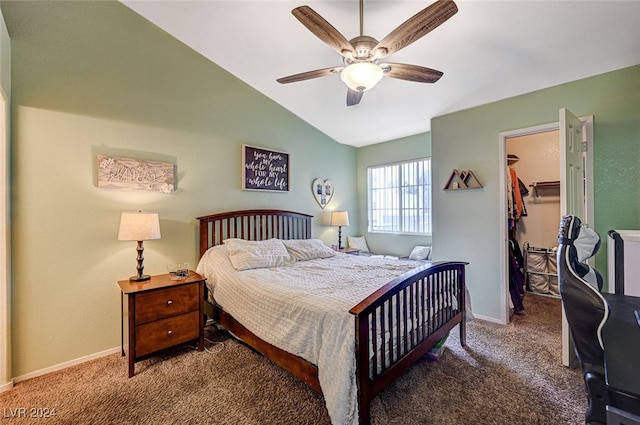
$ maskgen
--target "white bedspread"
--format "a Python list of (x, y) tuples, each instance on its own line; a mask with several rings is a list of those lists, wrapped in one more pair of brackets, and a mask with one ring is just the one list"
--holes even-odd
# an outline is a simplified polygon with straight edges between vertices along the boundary
[(262, 339), (318, 366), (319, 380), (332, 424), (358, 424), (357, 391), (355, 376), (355, 342), (354, 317), (349, 310), (377, 289), (399, 275), (420, 265), (414, 261), (362, 257), (339, 253), (331, 258), (297, 262), (285, 267), (255, 269), (238, 272), (232, 267), (225, 245), (210, 248), (203, 256), (196, 270), (205, 277), (217, 303), (248, 329)]

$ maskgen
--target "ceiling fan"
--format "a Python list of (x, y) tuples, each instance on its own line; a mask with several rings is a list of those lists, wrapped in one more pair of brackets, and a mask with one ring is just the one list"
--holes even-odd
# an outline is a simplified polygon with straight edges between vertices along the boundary
[(328, 22), (308, 6), (301, 6), (292, 10), (292, 14), (309, 30), (343, 57), (344, 66), (326, 68), (300, 73), (277, 79), (276, 81), (283, 84), (327, 76), (340, 73), (341, 78), (348, 88), (346, 106), (357, 105), (361, 100), (364, 92), (374, 87), (384, 76), (421, 83), (436, 83), (444, 73), (436, 70), (416, 65), (396, 63), (380, 63), (381, 60), (414, 42), (442, 24), (459, 11), (453, 0), (439, 0), (419, 12), (396, 28), (379, 42), (374, 38), (363, 34), (363, 0), (360, 0), (360, 35), (352, 39), (348, 40)]

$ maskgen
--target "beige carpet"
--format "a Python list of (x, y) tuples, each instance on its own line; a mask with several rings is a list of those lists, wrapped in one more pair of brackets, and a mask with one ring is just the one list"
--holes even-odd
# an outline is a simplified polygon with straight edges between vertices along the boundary
[[(322, 397), (260, 355), (208, 327), (208, 339), (224, 342), (222, 346), (206, 343), (209, 351), (201, 352), (185, 347), (136, 364), (136, 375), (128, 380), (126, 359), (116, 354), (16, 384), (14, 389), (0, 394), (0, 422), (10, 424), (36, 423), (47, 424), (330, 424)], [(515, 316), (510, 326), (501, 326), (479, 321), (469, 322), (467, 348), (459, 347), (457, 329), (450, 335), (443, 357), (437, 363), (423, 359), (373, 401), (372, 424), (444, 424), (583, 424), (586, 404), (581, 377), (578, 370), (565, 368), (560, 363), (560, 300), (527, 294), (524, 314)], [(6, 418), (23, 406), (29, 415), (31, 408), (55, 409), (56, 416), (48, 419)]]

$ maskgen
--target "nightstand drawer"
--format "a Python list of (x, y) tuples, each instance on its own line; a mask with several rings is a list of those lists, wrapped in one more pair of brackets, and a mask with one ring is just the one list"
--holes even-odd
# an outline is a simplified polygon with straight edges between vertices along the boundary
[(199, 286), (196, 284), (188, 284), (177, 287), (157, 290), (141, 293), (136, 296), (136, 303), (135, 318), (136, 324), (140, 324), (196, 310), (199, 308)]
[(145, 324), (139, 325), (136, 332), (135, 353), (136, 357), (143, 356), (150, 353), (185, 342), (198, 339), (200, 332), (199, 328), (200, 312), (197, 310), (190, 313), (172, 317)]

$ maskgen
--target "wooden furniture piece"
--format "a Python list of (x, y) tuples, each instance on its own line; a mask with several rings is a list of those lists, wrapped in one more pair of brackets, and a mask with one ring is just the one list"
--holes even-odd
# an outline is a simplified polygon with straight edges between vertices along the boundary
[(359, 255), (360, 250), (355, 248), (345, 248), (337, 250), (340, 251), (338, 252), (354, 255)]
[[(465, 262), (444, 262), (422, 266), (402, 275), (383, 286), (350, 310), (355, 317), (354, 334), (359, 417), (360, 424), (370, 424), (370, 403), (373, 397), (380, 392), (425, 354), (452, 329), (459, 324), (461, 345), (466, 345), (465, 280)], [(277, 210), (248, 210), (216, 214), (200, 217), (200, 251), (201, 257), (209, 247), (221, 244), (226, 238), (242, 238), (252, 240), (260, 240), (272, 238), (289, 239), (311, 238), (311, 215)], [(258, 337), (224, 310), (222, 306), (209, 302), (208, 296), (204, 312), (237, 337), (300, 379), (314, 389), (321, 392), (317, 366), (266, 342)], [(396, 337), (383, 341), (374, 337), (379, 331)], [(390, 306), (404, 304), (408, 301), (416, 307), (396, 309)], [(402, 324), (412, 322), (411, 328)]]
[[(135, 363), (158, 351), (191, 341), (197, 341), (199, 351), (204, 350), (204, 286), (205, 278), (190, 270), (188, 276), (181, 280), (172, 280), (169, 274), (151, 276), (150, 280), (139, 282), (127, 280), (118, 281), (121, 291), (122, 333), (122, 355), (128, 354), (128, 371), (130, 379), (134, 374)], [(128, 326), (123, 325), (126, 319)], [(127, 303), (123, 302), (126, 295)]]

